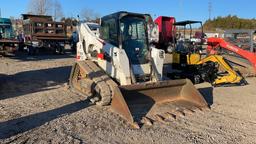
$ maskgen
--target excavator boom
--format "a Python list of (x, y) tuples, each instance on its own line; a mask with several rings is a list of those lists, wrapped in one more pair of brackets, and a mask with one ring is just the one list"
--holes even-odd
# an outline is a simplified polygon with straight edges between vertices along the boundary
[(197, 63), (198, 65), (203, 64), (209, 62), (211, 62), (218, 63), (220, 67), (219, 69), (226, 72), (227, 74), (219, 76), (214, 80), (213, 85), (221, 85), (225, 84), (230, 85), (243, 85), (247, 84), (247, 83), (242, 76), (241, 76), (235, 71), (232, 68), (225, 60), (222, 56), (218, 55), (211, 55), (207, 57), (202, 59), (198, 62)]
[(250, 64), (247, 63), (243, 61), (240, 61), (239, 58), (229, 55), (225, 56), (227, 55), (223, 56), (228, 60), (233, 63), (241, 66), (245, 68), (244, 69), (240, 69), (241, 73), (251, 76), (255, 76), (256, 74), (256, 54), (252, 52), (245, 50), (242, 49), (229, 42), (228, 42), (224, 40), (225, 39), (212, 37), (207, 39), (208, 46), (207, 48), (207, 52), (210, 54), (217, 54), (219, 50), (219, 48), (225, 49), (236, 54), (249, 61)]

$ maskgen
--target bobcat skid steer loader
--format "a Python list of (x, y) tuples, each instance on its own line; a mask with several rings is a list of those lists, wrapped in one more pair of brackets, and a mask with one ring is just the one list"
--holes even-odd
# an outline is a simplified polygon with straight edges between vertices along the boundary
[(152, 125), (156, 121), (163, 121), (198, 111), (201, 111), (209, 108), (207, 103), (203, 97), (194, 86), (191, 81), (187, 79), (177, 80), (164, 80), (162, 74), (165, 52), (150, 46), (150, 31), (147, 19), (152, 18), (147, 14), (140, 14), (120, 11), (116, 13), (105, 16), (101, 19), (100, 34), (99, 38), (93, 34), (88, 26), (84, 23), (80, 23), (77, 28), (79, 35), (79, 41), (77, 45), (77, 61), (74, 65), (70, 77), (70, 87), (79, 93), (90, 97), (90, 100), (97, 105), (110, 105), (111, 111), (116, 113), (126, 120), (134, 127), (137, 128), (144, 124)]

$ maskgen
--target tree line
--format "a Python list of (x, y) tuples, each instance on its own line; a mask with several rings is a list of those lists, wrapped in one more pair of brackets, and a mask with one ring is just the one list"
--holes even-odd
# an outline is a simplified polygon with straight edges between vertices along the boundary
[(206, 30), (215, 31), (217, 29), (223, 29), (221, 30), (230, 29), (256, 29), (256, 19), (248, 19), (240, 18), (235, 15), (230, 15), (223, 17), (219, 16), (211, 20), (207, 20), (204, 24), (204, 29)]

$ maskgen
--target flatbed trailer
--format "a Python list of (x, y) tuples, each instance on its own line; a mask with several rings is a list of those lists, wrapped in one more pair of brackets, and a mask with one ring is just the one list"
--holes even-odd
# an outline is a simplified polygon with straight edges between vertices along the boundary
[(69, 42), (69, 38), (67, 37), (66, 30), (66, 24), (63, 22), (57, 22), (53, 21), (51, 16), (36, 15), (24, 14), (23, 15), (23, 26), (25, 37), (25, 45), (27, 48), (29, 54), (34, 54), (38, 53), (40, 49), (45, 49), (49, 50), (54, 53), (58, 53), (63, 54), (64, 52), (64, 48), (65, 44)]

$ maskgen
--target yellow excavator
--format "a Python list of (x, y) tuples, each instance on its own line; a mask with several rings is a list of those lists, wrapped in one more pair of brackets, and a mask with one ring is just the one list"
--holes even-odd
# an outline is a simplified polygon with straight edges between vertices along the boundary
[[(222, 56), (218, 55), (210, 55), (203, 58), (200, 54), (196, 53), (192, 54), (187, 54), (185, 55), (174, 51), (173, 56), (173, 68), (182, 69), (182, 74), (172, 73), (172, 75), (177, 77), (181, 75), (183, 75), (183, 79), (185, 77), (191, 78), (194, 83), (199, 83), (203, 81), (209, 82), (210, 83), (214, 86), (225, 86), (242, 85), (246, 85), (247, 83), (241, 75), (230, 66)], [(188, 59), (185, 63), (180, 60), (182, 59)]]
[[(191, 79), (195, 83), (199, 83), (205, 81), (210, 83), (214, 86), (223, 86), (244, 85), (248, 83), (245, 80), (240, 74), (238, 70), (234, 70), (222, 56), (218, 55), (203, 55), (202, 53), (203, 49), (204, 37), (202, 22), (200, 21), (196, 21), (186, 20), (188, 21), (175, 22), (173, 17), (167, 18), (160, 17), (155, 21), (161, 25), (159, 31), (161, 31), (162, 37), (164, 37), (165, 32), (168, 28), (172, 30), (172, 34), (170, 34), (169, 39), (165, 38), (159, 38), (165, 40), (162, 45), (167, 43), (168, 49), (172, 54), (172, 62), (171, 72), (166, 75), (171, 78), (187, 78)], [(192, 26), (194, 24), (200, 24), (198, 27), (202, 29), (198, 32), (193, 32), (196, 34), (192, 37), (192, 31), (193, 33)], [(190, 29), (186, 29), (188, 25)], [(169, 43), (165, 42), (169, 40)]]
[(143, 124), (151, 125), (155, 121), (163, 121), (209, 108), (208, 104), (200, 93), (194, 86), (191, 81), (187, 79), (175, 80), (165, 80), (163, 77), (163, 65), (165, 56), (165, 52), (150, 45), (151, 36), (149, 32), (147, 19), (151, 16), (147, 14), (140, 14), (121, 11), (116, 13), (105, 16), (101, 18), (100, 31), (100, 37), (96, 36), (90, 29), (86, 23), (79, 23), (77, 29), (79, 37), (79, 41), (77, 45), (77, 60), (72, 69), (69, 83), (72, 90), (77, 93), (86, 96), (92, 102), (100, 106), (111, 105), (110, 110), (116, 113), (129, 122), (133, 127), (138, 128)]

